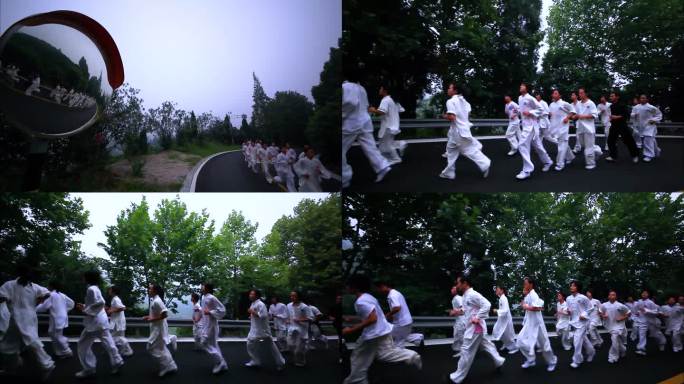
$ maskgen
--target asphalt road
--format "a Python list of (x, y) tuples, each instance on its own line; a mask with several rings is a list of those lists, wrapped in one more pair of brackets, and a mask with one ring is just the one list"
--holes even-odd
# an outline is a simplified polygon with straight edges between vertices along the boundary
[[(223, 355), (229, 366), (229, 370), (219, 375), (211, 375), (212, 363), (208, 355), (199, 351), (193, 351), (193, 343), (179, 343), (174, 358), (179, 368), (178, 372), (158, 379), (158, 367), (145, 349), (146, 343), (130, 343), (135, 352), (133, 356), (125, 360), (125, 364), (118, 375), (111, 375), (108, 355), (97, 342), (93, 348), (98, 360), (98, 372), (95, 378), (79, 380), (73, 376), (81, 369), (77, 356), (64, 360), (56, 360), (57, 366), (46, 383), (69, 383), (73, 382), (130, 384), (143, 383), (229, 383), (280, 384), (289, 383), (308, 384), (339, 383), (342, 379), (335, 342), (331, 342), (327, 350), (308, 351), (307, 356), (307, 366), (302, 368), (289, 364), (284, 371), (278, 372), (272, 367), (256, 369), (243, 366), (249, 359), (243, 342), (222, 342), (220, 345)], [(0, 383), (22, 383), (39, 382), (40, 374), (30, 354), (26, 353), (22, 355), (25, 361), (23, 370), (17, 375), (0, 374)], [(44, 343), (46, 351), (52, 355), (51, 343)], [(76, 345), (72, 342), (71, 348), (76, 353)], [(289, 354), (284, 354), (285, 359), (289, 362)]]
[[(604, 160), (606, 153), (597, 163), (597, 167), (591, 171), (584, 170), (584, 156), (579, 156), (560, 173), (552, 169), (547, 173), (541, 173), (542, 164), (533, 152), (532, 157), (536, 169), (530, 179), (519, 181), (515, 178), (522, 168), (522, 160), (519, 154), (511, 157), (507, 156), (509, 145), (505, 139), (482, 140), (484, 154), (492, 160), (492, 167), (488, 179), (483, 179), (480, 171), (472, 161), (463, 157), (457, 159), (456, 180), (440, 179), (438, 175), (446, 165), (446, 160), (441, 156), (445, 149), (445, 143), (410, 144), (406, 150), (403, 162), (395, 166), (381, 183), (374, 183), (375, 175), (359, 147), (353, 147), (348, 154), (348, 161), (355, 171), (349, 191), (366, 192), (590, 192), (668, 192), (684, 190), (684, 139), (661, 139), (657, 140), (662, 150), (662, 156), (649, 163), (633, 164), (623, 143), (618, 144), (619, 158), (616, 163), (609, 163)], [(555, 145), (545, 142), (545, 148), (553, 160), (557, 152)], [(604, 138), (597, 139), (599, 145), (604, 146)], [(574, 146), (574, 137), (570, 142)]]
[[(608, 364), (607, 357), (610, 341), (608, 336), (604, 334), (604, 345), (598, 350), (594, 362), (582, 364), (577, 370), (570, 367), (572, 351), (564, 351), (555, 338), (551, 338), (552, 346), (558, 358), (558, 363), (555, 372), (546, 372), (546, 366), (541, 355), (537, 353), (537, 365), (525, 371), (519, 366), (525, 361), (520, 353), (509, 355), (502, 351), (506, 361), (501, 370), (497, 372), (489, 356), (482, 352), (477, 355), (473, 365), (464, 383), (477, 384), (521, 383), (529, 384), (547, 383), (562, 384), (595, 383), (629, 383), (654, 384), (684, 372), (684, 353), (674, 354), (668, 344), (667, 352), (659, 352), (651, 339), (647, 357), (634, 354), (634, 343), (629, 343), (627, 355), (616, 364)], [(369, 375), (371, 384), (391, 383), (396, 384), (418, 384), (449, 383), (447, 375), (456, 370), (458, 358), (453, 358), (450, 344), (424, 347), (420, 352), (424, 367), (421, 372), (412, 367), (401, 364), (376, 363), (371, 368)]]
[[(261, 173), (257, 174), (250, 170), (244, 160), (243, 153), (239, 152), (228, 153), (217, 156), (208, 161), (202, 168), (197, 178), (195, 192), (283, 192), (284, 190), (276, 184), (269, 184)], [(341, 183), (334, 180), (324, 180), (322, 184), (324, 192), (338, 192), (341, 188)]]

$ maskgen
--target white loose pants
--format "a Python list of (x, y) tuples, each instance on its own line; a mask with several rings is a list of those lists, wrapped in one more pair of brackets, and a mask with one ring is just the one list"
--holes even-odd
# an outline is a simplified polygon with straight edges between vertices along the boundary
[(401, 158), (398, 154), (397, 149), (398, 146), (394, 139), (395, 135), (388, 132), (385, 132), (382, 138), (379, 139), (379, 150), (383, 157), (391, 164), (393, 164), (401, 162)]
[(176, 364), (163, 338), (159, 337), (158, 338), (148, 341), (147, 346), (147, 350), (159, 366), (159, 371), (178, 369), (177, 368)]
[(481, 152), (481, 145), (471, 137), (463, 137), (453, 132), (454, 138), (450, 138), (446, 146), (447, 154), (447, 167), (442, 171), (442, 175), (451, 178), (455, 177), (456, 162), (460, 154), (462, 154), (474, 162), (482, 172), (486, 171), (491, 165), (491, 160)]
[(50, 337), (52, 342), (53, 350), (56, 356), (60, 357), (70, 355), (73, 353), (69, 346), (68, 340), (63, 334), (63, 329), (54, 329), (48, 333)]
[(125, 336), (125, 331), (121, 330), (121, 331), (112, 331), (112, 337), (119, 352), (123, 356), (129, 356), (133, 355), (133, 351), (128, 342)]
[(502, 365), (505, 361), (505, 359), (499, 355), (495, 345), (490, 341), (481, 333), (477, 334), (474, 334), (472, 338), (465, 338), (462, 345), (460, 358), (459, 358), (457, 371), (450, 376), (451, 380), (455, 383), (461, 383), (466, 377), (473, 363), (475, 356), (478, 351), (485, 351), (494, 360), (497, 367)]
[(99, 339), (103, 347), (109, 356), (111, 365), (112, 367), (120, 365), (122, 361), (121, 355), (120, 355), (109, 330), (109, 329), (88, 332), (84, 329), (82, 332), (78, 341), (77, 348), (78, 356), (82, 366), (85, 371), (91, 372), (95, 371), (97, 362), (96, 357), (92, 350), (92, 345), (95, 340)]
[(394, 325), (391, 333), (395, 347), (404, 348), (406, 343), (412, 343), (410, 344), (420, 345), (424, 337), (422, 334), (415, 333), (411, 333), (412, 329), (412, 325), (411, 324), (404, 326), (400, 326)]
[(465, 329), (465, 325), (460, 322), (455, 324), (453, 328), (453, 337), (452, 350), (456, 352), (460, 352), (463, 342), (463, 337)]
[(372, 363), (377, 360), (377, 361), (393, 363), (406, 362), (410, 364), (419, 365), (421, 360), (420, 355), (414, 351), (394, 346), (391, 335), (387, 334), (370, 340), (363, 340), (352, 353), (350, 359), (351, 369), (350, 373), (344, 381), (343, 384), (368, 384), (367, 372)]
[(263, 338), (248, 338), (246, 345), (247, 351), (252, 361), (255, 365), (260, 366), (270, 359), (274, 362), (276, 366), (284, 366), (286, 362), (271, 337), (265, 337)]
[(615, 362), (626, 353), (626, 345), (625, 347), (626, 339), (626, 331), (620, 330), (610, 331), (611, 339), (611, 346), (609, 350), (608, 359), (609, 361), (613, 361)]
[(369, 161), (371, 166), (376, 174), (380, 172), (390, 165), (377, 148), (376, 143), (371, 132), (361, 132), (354, 134), (342, 134), (342, 177), (343, 185), (348, 185), (351, 181), (353, 175), (353, 171), (347, 160), (347, 153), (355, 141), (358, 141), (362, 150)]
[(509, 122), (509, 124), (505, 136), (509, 143), (512, 150), (518, 150), (519, 142), (518, 137), (520, 128), (520, 124), (517, 120), (516, 122)]
[(532, 173), (534, 170), (534, 165), (531, 159), (531, 150), (533, 147), (543, 164), (552, 164), (553, 162), (544, 148), (540, 137), (537, 132), (536, 128), (520, 131), (519, 152), (523, 160), (523, 172), (528, 173)]
[(587, 326), (580, 328), (574, 328), (573, 335), (573, 345), (574, 349), (573, 354), (572, 361), (577, 364), (581, 364), (584, 360), (583, 353), (582, 355), (583, 349), (586, 356), (592, 356), (595, 354), (595, 350), (588, 337), (587, 336)]
[(649, 336), (656, 339), (659, 347), (661, 348), (665, 346), (666, 342), (666, 338), (665, 337), (657, 326), (653, 325), (645, 324), (638, 324), (637, 327), (638, 333), (638, 337), (637, 350), (645, 351), (647, 342), (647, 336)]
[(289, 332), (287, 338), (287, 342), (289, 351), (293, 354), (293, 362), (296, 364), (302, 365), (306, 364), (306, 349), (307, 339), (301, 336), (299, 332), (293, 331), (295, 332)]

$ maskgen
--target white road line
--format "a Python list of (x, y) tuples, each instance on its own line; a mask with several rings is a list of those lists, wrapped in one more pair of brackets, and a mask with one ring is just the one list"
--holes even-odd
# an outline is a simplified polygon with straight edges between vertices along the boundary
[(232, 151), (228, 151), (215, 154), (203, 160), (193, 176), (192, 181), (190, 188), (190, 192), (196, 192), (196, 184), (198, 176), (200, 173), (204, 165), (208, 162), (216, 157), (226, 154), (238, 152), (241, 152), (241, 150), (234, 150)]

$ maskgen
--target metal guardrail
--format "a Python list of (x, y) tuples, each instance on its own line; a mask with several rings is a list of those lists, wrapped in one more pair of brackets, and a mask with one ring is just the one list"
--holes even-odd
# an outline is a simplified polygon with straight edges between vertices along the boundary
[[(446, 317), (442, 316), (438, 317), (432, 316), (415, 316), (413, 319), (413, 328), (452, 328), (456, 317)], [(543, 316), (544, 322), (547, 326), (556, 324), (556, 318), (553, 316)], [(517, 325), (521, 326), (524, 318), (523, 316), (513, 316), (512, 318), (514, 326)], [(488, 325), (492, 326), (496, 321), (496, 316), (491, 316), (486, 320)]]
[[(449, 128), (450, 122), (444, 119), (400, 119), (400, 129), (436, 128)], [(508, 128), (509, 119), (472, 119), (470, 120), (474, 127)], [(684, 129), (684, 122), (662, 122), (657, 124), (658, 129)], [(377, 119), (373, 119), (374, 126), (378, 129), (381, 121)], [(603, 124), (599, 121), (597, 121), (595, 126), (603, 128)], [(571, 121), (569, 126), (574, 127), (574, 121)]]

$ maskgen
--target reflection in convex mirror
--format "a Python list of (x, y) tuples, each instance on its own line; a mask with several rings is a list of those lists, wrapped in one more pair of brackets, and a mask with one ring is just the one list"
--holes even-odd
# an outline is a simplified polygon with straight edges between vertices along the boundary
[(48, 139), (66, 137), (77, 133), (93, 125), (100, 116), (105, 104), (115, 88), (123, 83), (123, 67), (116, 47), (106, 31), (93, 20), (75, 12), (60, 11), (26, 18), (13, 26), (0, 38), (0, 107), (8, 121), (38, 138)]

